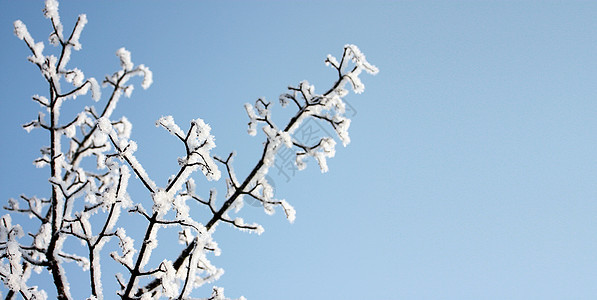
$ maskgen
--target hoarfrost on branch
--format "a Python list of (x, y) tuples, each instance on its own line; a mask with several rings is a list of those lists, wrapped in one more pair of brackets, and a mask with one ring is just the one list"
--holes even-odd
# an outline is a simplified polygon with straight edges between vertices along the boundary
[[(199, 118), (190, 121), (188, 126), (179, 126), (172, 116), (163, 116), (155, 123), (172, 134), (183, 145), (183, 156), (178, 159), (179, 169), (162, 187), (154, 182), (135, 156), (137, 145), (131, 138), (131, 123), (124, 117), (115, 120), (112, 115), (122, 95), (131, 97), (134, 85), (127, 83), (133, 76), (142, 76), (142, 89), (148, 89), (154, 81), (149, 67), (133, 64), (130, 51), (122, 47), (116, 51), (121, 68), (103, 80), (104, 100), (97, 79), (86, 77), (79, 68), (66, 68), (72, 52), (82, 49), (79, 39), (87, 20), (86, 15), (80, 15), (70, 35), (65, 35), (58, 11), (58, 1), (46, 0), (44, 14), (51, 22), (50, 44), (58, 48), (59, 55), (44, 55), (44, 42), (35, 42), (22, 21), (14, 21), (14, 31), (17, 37), (25, 42), (31, 53), (28, 60), (37, 66), (49, 87), (49, 94), (32, 97), (43, 109), (34, 120), (22, 126), (27, 130), (42, 129), (48, 133), (50, 145), (41, 149), (41, 156), (34, 161), (35, 167), (49, 167), (49, 198), (40, 198), (23, 195), (18, 199), (10, 199), (5, 209), (10, 212), (0, 218), (0, 278), (8, 289), (8, 299), (20, 294), (24, 299), (48, 299), (48, 292), (27, 283), (33, 271), (46, 274), (52, 279), (58, 299), (72, 299), (71, 290), (69, 283), (65, 265), (72, 261), (89, 274), (89, 299), (112, 298), (104, 295), (102, 283), (115, 282), (119, 285), (118, 294), (122, 299), (155, 299), (163, 297), (189, 300), (194, 289), (218, 280), (224, 271), (211, 264), (208, 256), (222, 253), (212, 236), (218, 223), (227, 223), (241, 230), (260, 234), (265, 230), (262, 226), (239, 217), (243, 197), (249, 197), (261, 203), (266, 213), (273, 214), (278, 206), (290, 222), (294, 222), (297, 211), (285, 200), (275, 198), (273, 187), (266, 178), (269, 168), (274, 164), (277, 152), (283, 147), (293, 151), (297, 169), (306, 168), (306, 158), (313, 157), (323, 173), (328, 171), (327, 159), (335, 155), (336, 139), (324, 135), (311, 145), (294, 139), (293, 135), (303, 122), (311, 118), (330, 126), (344, 146), (351, 142), (348, 133), (350, 121), (344, 114), (348, 83), (355, 93), (362, 93), (365, 87), (359, 77), (363, 71), (375, 75), (379, 70), (370, 64), (355, 45), (345, 45), (340, 60), (329, 54), (325, 61), (339, 76), (326, 92), (319, 94), (307, 80), (290, 87), (278, 98), (283, 107), (294, 106), (296, 112), (285, 124), (277, 125), (272, 118), (272, 103), (262, 98), (244, 106), (249, 119), (248, 133), (255, 136), (261, 128), (265, 138), (263, 153), (246, 177), (237, 177), (233, 165), (233, 152), (224, 158), (211, 154), (216, 145), (209, 125)], [(153, 252), (158, 246), (158, 232), (165, 227), (177, 229), (181, 247), (178, 254), (155, 265), (149, 264)], [(60, 113), (64, 100), (86, 95), (90, 90), (92, 99), (101, 107), (88, 106), (71, 120), (61, 120)], [(217, 189), (207, 189), (207, 197), (200, 196), (193, 176), (201, 174), (211, 181), (218, 181), (224, 175), (227, 189), (223, 202), (217, 202)], [(146, 220), (145, 235), (134, 238), (127, 235), (126, 224), (118, 220), (123, 211)], [(139, 200), (132, 200), (127, 189), (132, 172), (146, 189), (152, 205), (150, 210), (145, 209)], [(21, 226), (12, 222), (11, 214), (26, 214), (39, 223), (37, 229), (26, 234)], [(102, 270), (102, 259), (112, 259), (122, 267), (122, 273), (116, 274), (112, 282)], [(214, 287), (208, 299), (225, 299), (222, 287)], [(78, 240), (84, 249), (66, 249), (64, 242), (71, 239)], [(118, 244), (118, 250), (105, 255), (103, 247), (110, 242)], [(207, 207), (209, 214), (200, 214), (190, 209), (198, 205)], [(86, 157), (95, 161), (95, 169), (81, 163)]]

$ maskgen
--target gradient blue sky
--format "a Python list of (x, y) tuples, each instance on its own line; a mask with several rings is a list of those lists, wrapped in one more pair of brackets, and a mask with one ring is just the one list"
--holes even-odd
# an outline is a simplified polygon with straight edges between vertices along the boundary
[[(250, 205), (243, 210), (247, 220), (261, 222), (267, 231), (261, 236), (239, 232), (221, 224), (216, 236), (223, 253), (212, 261), (227, 271), (216, 285), (225, 287), (227, 296), (261, 299), (596, 299), (597, 291), (597, 2), (563, 1), (200, 1), (61, 1), (60, 12), (67, 29), (81, 12), (90, 19), (82, 35), (83, 50), (74, 54), (70, 64), (99, 79), (119, 68), (115, 50), (124, 46), (132, 52), (132, 62), (148, 65), (154, 73), (154, 85), (146, 92), (137, 87), (131, 99), (123, 99), (119, 111), (133, 121), (133, 139), (139, 143), (138, 158), (157, 182), (163, 183), (177, 169), (176, 159), (182, 149), (168, 133), (153, 126), (161, 115), (171, 115), (182, 124), (199, 116), (212, 126), (220, 156), (237, 150), (237, 174), (246, 174), (258, 158), (262, 138), (246, 135), (247, 119), (242, 105), (263, 96), (274, 102), (288, 85), (307, 79), (324, 92), (335, 74), (322, 63), (328, 53), (339, 56), (345, 43), (355, 43), (381, 71), (376, 77), (364, 75), (365, 93), (346, 98), (356, 111), (351, 127), (352, 143), (329, 161), (330, 172), (322, 176), (314, 162), (290, 180), (272, 170), (278, 196), (286, 199), (297, 208), (296, 224), (289, 225), (280, 213), (270, 217)], [(0, 168), (1, 200), (24, 194), (48, 195), (47, 169), (35, 169), (31, 163), (47, 140), (40, 131), (28, 134), (19, 126), (36, 117), (38, 105), (28, 99), (47, 90), (36, 67), (26, 61), (28, 50), (12, 33), (12, 21), (22, 19), (36, 40), (47, 40), (49, 24), (42, 16), (42, 1), (0, 1), (0, 136), (2, 140)], [(69, 104), (86, 106), (91, 101), (87, 96)], [(135, 198), (148, 196), (136, 185)], [(106, 276), (104, 286), (112, 285), (114, 277)], [(286, 114), (278, 105), (274, 113)]]

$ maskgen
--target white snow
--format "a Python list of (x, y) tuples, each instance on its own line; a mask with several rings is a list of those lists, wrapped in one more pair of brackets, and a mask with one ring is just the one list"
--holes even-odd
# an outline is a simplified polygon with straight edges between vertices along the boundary
[(120, 58), (120, 62), (121, 66), (125, 71), (129, 71), (133, 69), (133, 64), (131, 60), (131, 53), (123, 47), (117, 50), (116, 55)]

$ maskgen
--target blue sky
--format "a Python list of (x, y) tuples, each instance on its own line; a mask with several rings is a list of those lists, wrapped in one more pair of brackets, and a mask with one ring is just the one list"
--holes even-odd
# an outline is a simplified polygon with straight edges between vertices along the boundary
[[(258, 159), (262, 138), (246, 135), (247, 118), (242, 105), (263, 96), (274, 102), (286, 87), (307, 78), (320, 92), (328, 89), (335, 74), (322, 63), (328, 53), (339, 56), (345, 43), (355, 43), (381, 71), (377, 76), (362, 75), (366, 92), (346, 98), (355, 111), (350, 131), (352, 143), (329, 161), (330, 172), (322, 175), (312, 160), (306, 170), (289, 177), (270, 170), (279, 197), (287, 199), (297, 209), (297, 220), (291, 226), (280, 213), (270, 217), (251, 205), (242, 210), (247, 220), (260, 222), (267, 230), (260, 236), (239, 232), (221, 224), (215, 236), (224, 253), (212, 261), (227, 271), (216, 285), (226, 288), (226, 296), (259, 299), (588, 299), (597, 298), (597, 84), (597, 3), (586, 1), (347, 1), (198, 1), (164, 2), (152, 1), (62, 1), (59, 11), (67, 29), (81, 12), (89, 18), (81, 39), (83, 50), (73, 54), (70, 64), (99, 79), (119, 68), (115, 52), (120, 46), (131, 50), (133, 62), (148, 65), (154, 73), (154, 85), (146, 91), (137, 86), (131, 99), (123, 99), (118, 111), (134, 123), (132, 138), (140, 145), (136, 156), (158, 183), (164, 183), (177, 169), (176, 159), (182, 152), (174, 139), (153, 124), (161, 115), (171, 115), (182, 124), (199, 116), (211, 125), (217, 146), (214, 152), (223, 156), (236, 149), (237, 174), (246, 174)], [(47, 140), (39, 130), (28, 134), (19, 126), (36, 117), (39, 106), (28, 99), (47, 90), (36, 68), (26, 61), (28, 50), (12, 33), (12, 21), (22, 19), (36, 40), (46, 40), (50, 24), (41, 16), (42, 2), (0, 1), (0, 67), (0, 135), (3, 141), (0, 180), (0, 198), (6, 199), (23, 194), (48, 195), (47, 169), (35, 169), (31, 163)], [(149, 196), (136, 184), (131, 194), (139, 200)], [(91, 103), (86, 96), (68, 104), (78, 107)], [(274, 113), (283, 118), (287, 113), (277, 105)], [(113, 277), (106, 276), (104, 286), (112, 285)]]

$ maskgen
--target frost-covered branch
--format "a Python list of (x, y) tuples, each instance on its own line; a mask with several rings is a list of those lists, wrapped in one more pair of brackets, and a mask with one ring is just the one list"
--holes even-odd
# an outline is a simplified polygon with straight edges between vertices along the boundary
[[(340, 139), (346, 146), (350, 141), (347, 130), (351, 121), (343, 116), (345, 109), (345, 105), (342, 99), (348, 92), (344, 88), (347, 82), (351, 82), (354, 92), (361, 93), (365, 87), (357, 83), (362, 69), (371, 74), (377, 74), (377, 68), (367, 62), (364, 55), (353, 45), (345, 45), (341, 64), (336, 62), (330, 54), (327, 61), (333, 61), (332, 66), (338, 71), (339, 77), (332, 87), (325, 94), (315, 94), (313, 86), (304, 81), (300, 83), (298, 88), (289, 87), (290, 92), (280, 96), (280, 101), (283, 107), (291, 100), (297, 105), (298, 110), (282, 130), (278, 129), (271, 120), (270, 104), (261, 98), (256, 101), (255, 106), (245, 103), (245, 109), (250, 119), (248, 131), (250, 135), (256, 135), (256, 126), (261, 123), (265, 124), (263, 130), (267, 138), (264, 147), (261, 158), (246, 178), (240, 184), (237, 179), (232, 167), (231, 155), (225, 160), (219, 158), (215, 159), (225, 165), (228, 173), (228, 192), (227, 199), (218, 210), (213, 210), (211, 200), (207, 202), (197, 199), (202, 203), (207, 205), (212, 209), (213, 215), (204, 227), (209, 231), (214, 229), (216, 224), (221, 221), (231, 224), (238, 228), (252, 230), (260, 233), (263, 229), (260, 225), (246, 225), (241, 217), (232, 221), (228, 216), (229, 209), (233, 207), (239, 207), (243, 195), (248, 195), (260, 201), (263, 205), (266, 213), (270, 214), (274, 212), (273, 206), (278, 205), (282, 207), (288, 219), (293, 222), (296, 216), (294, 209), (286, 200), (273, 200), (273, 189), (265, 179), (268, 169), (273, 165), (277, 151), (283, 146), (298, 148), (296, 164), (299, 169), (304, 169), (305, 165), (303, 161), (304, 156), (313, 156), (318, 162), (323, 173), (328, 170), (325, 158), (334, 156), (335, 152), (334, 148), (336, 143), (332, 137), (322, 137), (318, 144), (308, 147), (295, 142), (291, 136), (304, 120), (310, 117), (332, 120), (332, 124)], [(196, 250), (197, 244), (192, 242), (182, 251), (174, 262), (173, 266), (177, 271), (182, 267), (185, 260)], [(153, 290), (162, 284), (161, 279), (156, 279), (138, 291), (135, 295), (140, 296)], [(351, 60), (353, 65), (350, 71), (343, 71), (348, 65)], [(299, 96), (303, 100), (303, 105), (298, 102)]]
[[(283, 107), (292, 102), (297, 110), (283, 127), (278, 126), (272, 116), (274, 105), (263, 98), (244, 106), (249, 118), (248, 134), (257, 135), (259, 125), (264, 134), (263, 150), (255, 165), (246, 176), (237, 176), (234, 166), (234, 151), (224, 158), (212, 154), (216, 144), (209, 125), (201, 118), (191, 120), (186, 132), (177, 124), (172, 116), (161, 117), (156, 123), (175, 137), (175, 143), (182, 142), (183, 155), (178, 158), (179, 169), (161, 185), (152, 180), (135, 154), (138, 145), (131, 139), (131, 125), (126, 117), (114, 118), (114, 112), (122, 96), (131, 97), (134, 87), (129, 80), (136, 76), (142, 77), (141, 87), (146, 89), (153, 83), (153, 75), (147, 66), (133, 64), (130, 52), (123, 47), (115, 51), (121, 68), (103, 79), (103, 87), (109, 91), (104, 102), (98, 80), (86, 77), (80, 69), (67, 67), (73, 52), (81, 49), (80, 35), (87, 22), (85, 14), (79, 16), (70, 34), (65, 36), (56, 0), (46, 0), (44, 14), (51, 24), (49, 43), (54, 46), (55, 54), (44, 54), (44, 42), (35, 42), (22, 21), (14, 22), (15, 35), (24, 41), (31, 54), (28, 58), (40, 71), (48, 86), (48, 93), (31, 97), (42, 108), (36, 119), (22, 126), (28, 132), (39, 127), (48, 133), (49, 145), (40, 148), (41, 155), (33, 161), (37, 168), (49, 167), (47, 198), (22, 196), (17, 199), (10, 199), (5, 207), (9, 214), (0, 217), (0, 279), (9, 288), (8, 299), (18, 294), (27, 299), (46, 299), (46, 292), (27, 284), (31, 271), (40, 272), (47, 270), (55, 286), (57, 299), (72, 299), (68, 280), (66, 263), (72, 262), (89, 274), (90, 299), (104, 299), (101, 257), (105, 245), (111, 242), (118, 243), (119, 250), (108, 254), (128, 276), (117, 274), (118, 294), (122, 299), (154, 299), (162, 297), (190, 300), (193, 290), (218, 279), (224, 272), (210, 263), (209, 254), (219, 255), (221, 251), (212, 237), (218, 223), (223, 222), (241, 230), (262, 234), (264, 230), (260, 224), (245, 222), (239, 214), (243, 206), (243, 197), (249, 197), (261, 203), (267, 214), (273, 214), (279, 206), (291, 223), (295, 220), (296, 212), (286, 200), (275, 198), (273, 187), (266, 178), (269, 168), (274, 165), (278, 151), (285, 148), (294, 152), (297, 169), (305, 169), (307, 157), (314, 157), (323, 173), (328, 170), (327, 159), (335, 155), (336, 137), (321, 135), (313, 142), (296, 139), (295, 134), (307, 120), (319, 122), (335, 131), (339, 140), (346, 146), (350, 141), (348, 130), (351, 121), (346, 117), (343, 99), (349, 92), (345, 87), (348, 83), (356, 94), (363, 92), (364, 86), (359, 76), (364, 71), (374, 75), (377, 71), (355, 45), (345, 45), (340, 61), (329, 54), (325, 62), (339, 75), (325, 93), (317, 94), (314, 87), (305, 80), (290, 88), (278, 98)], [(165, 259), (156, 264), (150, 259), (158, 245), (158, 233), (165, 234), (177, 232), (181, 251), (173, 260)], [(132, 199), (127, 190), (133, 173), (147, 191), (151, 209), (145, 209), (139, 199)], [(225, 172), (226, 192), (219, 202), (215, 186), (203, 187), (210, 195), (204, 198), (193, 176), (206, 177), (208, 186), (222, 177), (221, 172)], [(93, 102), (77, 114), (64, 117), (62, 104), (86, 95), (90, 92)], [(130, 235), (120, 217), (123, 210), (142, 221), (144, 232), (141, 236)], [(28, 231), (12, 221), (11, 214), (22, 214), (34, 220), (40, 226)], [(214, 287), (210, 299), (225, 299), (222, 288)], [(79, 241), (83, 247), (65, 249), (67, 240)], [(199, 212), (193, 211), (196, 206), (205, 207)]]
[[(39, 167), (50, 166), (51, 197), (47, 200), (22, 196), (28, 207), (20, 208), (14, 200), (9, 201), (8, 211), (24, 213), (35, 218), (41, 222), (38, 232), (29, 234), (33, 240), (33, 246), (21, 246), (23, 253), (21, 261), (23, 269), (37, 261), (44, 261), (52, 276), (58, 299), (70, 299), (69, 287), (63, 263), (70, 261), (78, 262), (85, 269), (90, 269), (92, 296), (103, 299), (99, 269), (99, 252), (104, 244), (114, 235), (112, 229), (116, 223), (121, 209), (130, 203), (126, 189), (129, 170), (117, 167), (106, 152), (110, 150), (106, 135), (95, 130), (97, 117), (110, 117), (121, 94), (130, 95), (133, 86), (124, 86), (131, 76), (140, 75), (144, 77), (143, 87), (147, 88), (151, 83), (151, 71), (142, 65), (115, 73), (112, 95), (103, 108), (101, 115), (95, 114), (95, 107), (89, 107), (65, 124), (61, 124), (60, 119), (62, 105), (66, 99), (75, 99), (90, 92), (94, 101), (100, 101), (100, 87), (94, 78), (86, 78), (81, 70), (67, 67), (72, 51), (81, 49), (79, 37), (87, 21), (86, 15), (80, 15), (68, 39), (63, 34), (63, 28), (58, 11), (58, 1), (48, 0), (43, 11), (51, 24), (50, 43), (58, 48), (58, 56), (43, 54), (44, 46), (42, 42), (36, 43), (21, 20), (14, 23), (16, 36), (25, 41), (32, 54), (28, 59), (39, 68), (49, 87), (49, 96), (34, 95), (33, 99), (46, 111), (39, 113), (37, 119), (23, 126), (28, 131), (35, 128), (42, 128), (49, 132), (50, 146), (42, 148), (42, 156), (33, 162)], [(88, 259), (72, 253), (66, 253), (62, 250), (64, 242), (70, 235), (88, 244)], [(131, 124), (124, 118), (115, 122), (116, 134), (119, 138), (129, 137)], [(96, 156), (98, 170), (109, 168), (108, 172), (86, 170), (80, 166), (81, 159), (89, 156)], [(82, 198), (90, 204), (81, 212), (72, 211)], [(91, 216), (95, 214), (100, 228), (97, 234), (93, 235)], [(66, 153), (62, 149), (64, 137), (71, 148)], [(103, 223), (97, 212), (102, 209), (107, 212)], [(72, 84), (72, 88), (62, 87), (62, 81)], [(15, 284), (10, 291), (22, 293)], [(120, 56), (127, 51), (122, 49), (117, 52)], [(22, 285), (27, 280), (23, 276)]]

